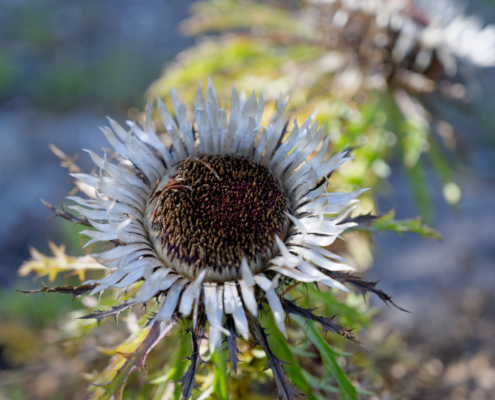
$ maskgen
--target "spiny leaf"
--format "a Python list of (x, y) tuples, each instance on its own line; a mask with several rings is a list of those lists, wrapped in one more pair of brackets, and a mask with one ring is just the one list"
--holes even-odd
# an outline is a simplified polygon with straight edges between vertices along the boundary
[(267, 328), (272, 332), (268, 340), (273, 346), (276, 346), (277, 354), (289, 362), (281, 362), (285, 365), (284, 369), (291, 383), (303, 392), (308, 400), (314, 400), (315, 396), (311, 386), (305, 378), (304, 374), (302, 373), (303, 369), (300, 364), (296, 355), (296, 353), (300, 354), (305, 353), (302, 357), (303, 361), (308, 356), (307, 352), (298, 352), (301, 348), (301, 346), (293, 347), (289, 343), (282, 335), (274, 320), (273, 313), (269, 313), (265, 319)]
[(198, 324), (196, 328), (190, 330), (192, 342), (192, 353), (189, 358), (191, 363), (186, 372), (177, 382), (182, 383), (182, 399), (188, 399), (191, 397), (193, 389), (199, 387), (195, 380), (195, 376), (200, 363), (202, 362), (199, 351), (199, 345), (203, 337), (204, 333), (204, 323), (205, 325), (204, 317), (198, 319)]
[(343, 272), (331, 271), (319, 269), (324, 273), (330, 277), (342, 283), (349, 283), (360, 289), (363, 294), (367, 292), (374, 292), (383, 302), (391, 304), (398, 309), (405, 312), (410, 312), (398, 306), (392, 301), (392, 297), (387, 294), (381, 290), (376, 288), (379, 281), (371, 282), (363, 280), (363, 278), (353, 275), (347, 272)]
[(425, 238), (429, 238), (439, 240), (441, 239), (441, 235), (435, 230), (422, 222), (420, 217), (411, 219), (395, 220), (395, 210), (392, 210), (386, 214), (382, 215), (367, 223), (362, 223), (358, 226), (350, 229), (347, 231), (366, 231), (370, 232), (385, 231), (394, 231), (400, 234), (407, 232), (418, 234)]
[(124, 311), (128, 309), (133, 307), (136, 303), (122, 303), (122, 304), (110, 308), (106, 310), (98, 310), (88, 315), (78, 318), (81, 319), (94, 319), (98, 320), (98, 323), (103, 319), (113, 316), (118, 317), (119, 314)]
[(232, 366), (235, 374), (237, 374), (237, 369), (238, 359), (237, 355), (239, 352), (237, 345), (237, 333), (234, 320), (231, 314), (226, 314), (226, 322), (224, 326), (230, 333), (230, 336), (226, 336), (224, 339), (225, 342), (227, 342), (227, 346), (226, 350), (228, 350), (229, 354), (228, 361), (232, 363)]
[[(369, 320), (367, 314), (359, 311), (355, 308), (348, 305), (336, 299), (335, 294), (327, 291), (320, 291), (316, 286), (308, 286), (309, 295), (312, 299), (321, 301), (326, 309), (333, 314), (337, 314), (345, 320), (357, 326), (361, 326), (366, 325)], [(305, 300), (306, 307), (310, 306), (313, 302)]]
[(298, 315), (304, 318), (308, 321), (312, 320), (317, 322), (323, 327), (324, 331), (330, 331), (336, 333), (345, 338), (359, 345), (360, 343), (351, 333), (351, 331), (341, 326), (334, 321), (335, 317), (327, 318), (314, 315), (311, 310), (302, 308), (298, 306), (292, 301), (282, 298), (282, 304), (284, 311), (288, 314), (293, 314)]
[(366, 214), (359, 215), (355, 217), (351, 217), (347, 218), (338, 224), (344, 224), (349, 222), (353, 222), (359, 225), (368, 225), (381, 216), (371, 215), (371, 211), (370, 213)]
[(279, 399), (286, 400), (294, 400), (299, 394), (294, 388), (290, 382), (285, 372), (282, 367), (283, 361), (279, 360), (273, 353), (268, 343), (266, 334), (265, 334), (264, 330), (259, 323), (257, 318), (253, 317), (250, 313), (247, 313), (249, 327), (252, 335), (258, 345), (263, 348), (267, 356), (268, 362), (268, 367), (272, 370), (274, 379), (277, 387)]
[(94, 284), (87, 284), (89, 285), (73, 286), (68, 285), (60, 286), (56, 286), (52, 287), (44, 286), (40, 289), (36, 290), (17, 290), (20, 292), (29, 294), (40, 293), (50, 293), (55, 292), (65, 294), (72, 294), (74, 299), (92, 290), (98, 285)]

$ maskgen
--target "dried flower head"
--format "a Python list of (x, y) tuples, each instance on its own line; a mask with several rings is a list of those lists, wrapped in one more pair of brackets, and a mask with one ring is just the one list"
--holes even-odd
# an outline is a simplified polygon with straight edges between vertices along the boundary
[(329, 48), (343, 50), (347, 58), (347, 69), (350, 65), (363, 72), (364, 87), (382, 88), (388, 85), (399, 85), (418, 92), (431, 91), (435, 90), (435, 81), (444, 76), (451, 78), (459, 73), (460, 66), (487, 67), (495, 65), (495, 27), (491, 25), (483, 28), (481, 22), (475, 17), (466, 17), (458, 3), (448, 0), (429, 1), (421, 0), (344, 0), (322, 1), (310, 1), (315, 8), (317, 19), (324, 43)]

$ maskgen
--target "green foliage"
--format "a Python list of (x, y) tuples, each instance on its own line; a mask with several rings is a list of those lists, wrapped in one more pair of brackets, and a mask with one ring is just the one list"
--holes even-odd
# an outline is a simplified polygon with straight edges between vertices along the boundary
[(255, 2), (243, 2), (219, 0), (215, 0), (210, 2), (198, 2), (193, 5), (192, 12), (199, 17), (184, 21), (182, 25), (182, 31), (189, 35), (194, 35), (210, 31), (218, 31), (259, 28), (272, 33), (280, 32), (289, 33), (303, 37), (311, 35), (311, 29), (305, 24), (286, 10), (267, 4)]
[[(191, 354), (190, 338), (186, 335), (184, 335), (175, 340), (178, 341), (178, 346), (175, 347), (177, 351), (173, 354), (160, 372), (151, 376), (149, 382), (153, 385), (157, 385), (153, 395), (152, 400), (161, 400), (169, 383), (177, 381), (181, 378), (186, 368), (187, 360), (186, 358)], [(173, 400), (180, 400), (181, 396), (181, 390), (180, 385), (175, 385), (173, 395)], [(174, 339), (170, 338), (169, 342), (173, 343)]]
[(395, 220), (395, 209), (374, 220), (368, 225), (362, 225), (355, 229), (369, 232), (392, 231), (399, 233), (401, 235), (407, 232), (417, 234), (425, 238), (438, 240), (442, 239), (440, 235), (437, 231), (423, 223), (420, 217), (411, 219)]
[[(339, 364), (337, 359), (339, 355), (333, 350), (323, 338), (321, 334), (316, 330), (314, 322), (311, 321), (307, 323), (306, 331), (308, 339), (316, 346), (322, 358), (323, 364), (325, 368), (325, 374), (331, 374), (336, 381), (341, 391), (342, 398), (346, 400), (358, 400), (356, 388), (352, 384), (342, 368)], [(295, 317), (296, 323), (302, 328), (304, 328), (304, 322), (301, 318)]]
[(10, 61), (4, 54), (0, 52), (0, 100), (4, 95), (10, 89), (13, 83), (14, 69), (13, 65)]
[(227, 356), (228, 356), (226, 352), (220, 353), (216, 352), (211, 355), (211, 360), (214, 365), (214, 380), (213, 382), (214, 392), (218, 400), (229, 400), (228, 392), (227, 361)]

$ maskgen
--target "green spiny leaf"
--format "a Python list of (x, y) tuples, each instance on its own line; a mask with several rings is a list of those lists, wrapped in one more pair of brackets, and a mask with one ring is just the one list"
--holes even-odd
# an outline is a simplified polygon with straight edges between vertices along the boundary
[(350, 230), (355, 231), (366, 231), (370, 232), (387, 231), (394, 231), (400, 234), (407, 232), (418, 234), (425, 238), (440, 240), (441, 238), (440, 234), (434, 229), (423, 223), (422, 218), (418, 217), (419, 218), (395, 220), (395, 210), (391, 210), (391, 211), (375, 219), (369, 225), (361, 225)]
[[(308, 321), (306, 331), (307, 337), (317, 348), (322, 358), (325, 369), (327, 371), (334, 377), (340, 389), (343, 399), (348, 400), (358, 400), (356, 388), (352, 384), (342, 368), (338, 363), (338, 355), (328, 344), (317, 330), (313, 321)], [(305, 322), (303, 318), (295, 316), (291, 318), (302, 328), (304, 328)]]

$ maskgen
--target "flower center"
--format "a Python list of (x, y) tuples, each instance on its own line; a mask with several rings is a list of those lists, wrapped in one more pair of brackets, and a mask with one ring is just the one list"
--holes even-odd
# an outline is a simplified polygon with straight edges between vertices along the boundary
[(288, 223), (285, 213), (288, 209), (288, 199), (278, 181), (271, 173), (267, 167), (253, 162), (245, 157), (230, 155), (200, 155), (186, 159), (178, 164), (172, 177), (163, 179), (151, 196), (152, 201), (147, 211), (148, 223), (158, 253), (177, 273), (193, 279), (207, 267), (205, 281), (222, 282), (239, 278), (240, 262), (244, 256), (254, 273), (261, 271), (267, 258), (271, 257), (276, 249), (275, 236), (284, 236)]

